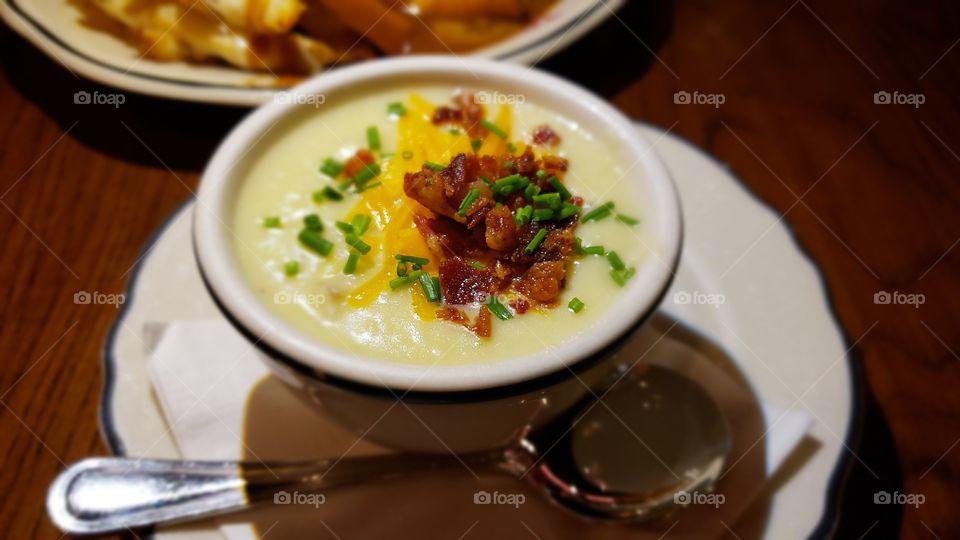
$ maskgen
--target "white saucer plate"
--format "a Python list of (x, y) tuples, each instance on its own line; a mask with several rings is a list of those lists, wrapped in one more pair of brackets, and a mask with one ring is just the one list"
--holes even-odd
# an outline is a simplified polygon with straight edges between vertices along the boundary
[[(771, 209), (747, 191), (725, 167), (689, 143), (652, 126), (637, 127), (655, 146), (677, 184), (683, 205), (685, 243), (677, 278), (661, 309), (726, 350), (761, 401), (782, 409), (807, 411), (815, 420), (802, 459), (788, 460), (772, 486), (764, 538), (804, 538), (829, 529), (834, 518), (832, 502), (851, 460), (846, 443), (859, 419), (854, 397), (858, 394), (843, 332), (836, 323), (819, 270), (798, 246), (786, 224)], [(157, 233), (133, 275), (124, 307), (107, 341), (104, 356), (106, 385), (101, 408), (101, 426), (108, 445), (115, 454), (163, 458), (180, 458), (174, 439), (153, 396), (147, 370), (149, 336), (143, 336), (150, 323), (222, 318), (201, 281), (191, 246), (191, 203), (177, 211)], [(213, 525), (156, 534), (157, 538), (194, 540), (223, 538)]]
[[(136, 48), (114, 36), (81, 24), (82, 15), (74, 0), (0, 0), (0, 15), (8, 25), (48, 55), (75, 73), (115, 88), (159, 97), (236, 106), (256, 106), (268, 100), (277, 90), (272, 75), (213, 64), (194, 64), (183, 62), (159, 62), (144, 58)], [(614, 14), (625, 0), (561, 0), (536, 22), (508, 39), (471, 53), (470, 56), (530, 65), (558, 52)]]

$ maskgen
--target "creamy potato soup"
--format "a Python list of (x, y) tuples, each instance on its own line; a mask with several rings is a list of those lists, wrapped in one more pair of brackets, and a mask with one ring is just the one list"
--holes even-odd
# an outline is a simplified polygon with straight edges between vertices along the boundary
[(305, 109), (294, 125), (258, 150), (237, 195), (232, 223), (236, 258), (255, 293), (284, 321), (322, 342), (355, 354), (409, 363), (484, 363), (563, 346), (565, 341), (590, 330), (621, 292), (653, 245), (644, 230), (640, 190), (630, 178), (643, 173), (615, 160), (603, 142), (562, 115), (516, 96), (440, 86), (386, 89), (351, 97), (350, 102)]

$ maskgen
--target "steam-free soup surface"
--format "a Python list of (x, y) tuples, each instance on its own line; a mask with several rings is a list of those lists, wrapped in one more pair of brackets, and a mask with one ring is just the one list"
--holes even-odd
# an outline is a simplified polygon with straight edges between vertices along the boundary
[[(329, 103), (316, 108), (305, 107), (296, 124), (268, 137), (255, 148), (252, 164), (239, 191), (231, 223), (237, 262), (259, 299), (280, 318), (308, 336), (353, 354), (408, 363), (487, 363), (564, 346), (571, 338), (591, 330), (624, 289), (611, 275), (611, 261), (600, 255), (576, 256), (569, 266), (561, 293), (552, 306), (535, 306), (520, 315), (506, 296), (501, 301), (513, 316), (508, 321), (493, 317), (491, 337), (480, 337), (468, 328), (437, 317), (441, 304), (428, 301), (419, 281), (393, 289), (388, 284), (397, 277), (395, 254), (430, 255), (428, 247), (410, 216), (426, 211), (404, 193), (404, 174), (420, 171), (425, 161), (447, 165), (458, 152), (471, 152), (471, 136), (464, 130), (430, 122), (434, 107), (448, 103), (457, 89), (449, 87), (397, 87), (352, 97), (349, 103)], [(489, 133), (482, 142), (484, 149), (509, 142), (514, 152), (527, 146), (536, 128), (547, 124), (561, 139), (556, 147), (533, 147), (536, 152), (563, 156), (569, 163), (563, 182), (569, 191), (583, 199), (583, 215), (606, 202), (615, 202), (614, 210), (603, 219), (579, 224), (574, 231), (583, 246), (601, 246), (617, 253), (628, 270), (639, 265), (657, 249), (643, 229), (642, 198), (636, 183), (637, 167), (616, 161), (603, 143), (561, 114), (514, 96), (484, 91), (485, 109), (490, 121), (509, 117), (508, 139)], [(339, 183), (319, 171), (328, 157), (342, 163), (370, 144), (366, 130), (376, 126), (380, 149), (376, 152), (380, 173), (367, 183), (373, 186), (358, 194), (349, 187), (339, 201), (315, 193)], [(352, 274), (343, 273), (352, 249), (334, 223), (350, 221), (357, 214), (371, 217), (371, 225), (360, 237), (370, 252), (355, 255), (358, 264)], [(324, 257), (297, 239), (309, 214), (317, 214), (324, 227), (318, 235), (333, 244), (329, 254)], [(476, 318), (482, 303), (457, 307), (470, 318)], [(403, 116), (387, 115), (390, 103), (402, 103)], [(436, 277), (435, 259), (420, 270)], [(567, 306), (574, 297), (584, 304), (578, 313)]]

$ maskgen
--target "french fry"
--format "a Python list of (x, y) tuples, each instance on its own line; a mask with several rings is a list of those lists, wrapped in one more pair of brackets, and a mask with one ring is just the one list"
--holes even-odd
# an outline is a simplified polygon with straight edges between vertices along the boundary
[(416, 22), (412, 17), (377, 0), (354, 0), (347, 2), (340, 0), (315, 0), (333, 14), (348, 27), (372, 42), (382, 51), (389, 54), (398, 54), (406, 51), (413, 26)]

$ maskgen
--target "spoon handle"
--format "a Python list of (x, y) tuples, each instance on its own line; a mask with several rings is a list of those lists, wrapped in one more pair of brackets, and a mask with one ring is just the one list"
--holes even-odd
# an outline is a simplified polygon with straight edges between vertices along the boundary
[[(91, 458), (76, 463), (59, 475), (50, 488), (47, 499), (48, 513), (55, 524), (65, 532), (76, 534), (97, 534), (165, 523), (191, 520), (238, 511), (261, 501), (272, 501), (277, 504), (321, 504), (326, 500), (323, 491), (347, 484), (386, 479), (409, 473), (459, 466), (464, 462), (450, 456), (389, 455), (323, 460), (313, 462), (274, 464), (221, 461), (185, 461), (120, 458)], [(473, 462), (480, 466), (485, 457)]]

